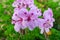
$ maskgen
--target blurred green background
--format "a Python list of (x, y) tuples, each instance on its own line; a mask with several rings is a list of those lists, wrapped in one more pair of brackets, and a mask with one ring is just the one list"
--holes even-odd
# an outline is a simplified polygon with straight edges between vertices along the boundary
[[(45, 40), (45, 38), (43, 34), (40, 34), (40, 29), (38, 28), (36, 28), (32, 31), (31, 31), (27, 29), (26, 30), (25, 28), (26, 32), (25, 34), (21, 34), (14, 31), (14, 25), (11, 24), (12, 17), (14, 10), (13, 6), (12, 8), (12, 2), (13, 4), (14, 0), (0, 0), (0, 40)], [(34, 0), (36, 6), (42, 10), (43, 13), (45, 9), (46, 10), (48, 7), (52, 9), (54, 14), (55, 22), (54, 21), (54, 26), (51, 30), (51, 35), (49, 37), (50, 40), (60, 40), (60, 0)]]

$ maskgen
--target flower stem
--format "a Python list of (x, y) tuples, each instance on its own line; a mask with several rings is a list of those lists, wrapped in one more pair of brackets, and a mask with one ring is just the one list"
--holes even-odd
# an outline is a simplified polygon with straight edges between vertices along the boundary
[(44, 32), (45, 40), (49, 40), (49, 38), (47, 34), (45, 33), (47, 32)]

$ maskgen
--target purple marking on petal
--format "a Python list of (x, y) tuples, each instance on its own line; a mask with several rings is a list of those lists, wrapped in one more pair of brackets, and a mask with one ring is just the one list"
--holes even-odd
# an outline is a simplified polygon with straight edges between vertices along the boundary
[(17, 16), (17, 14), (14, 15)]
[(50, 24), (46, 22), (47, 23), (45, 23), (42, 25), (46, 28), (49, 28), (51, 25)]
[(26, 12), (23, 14), (28, 14)]
[(20, 8), (19, 4), (18, 7), (19, 8)]
[(31, 20), (30, 15), (27, 19), (27, 21), (30, 21)]
[(46, 20), (49, 21), (49, 19)]
[(32, 12), (31, 15), (34, 15)]
[(21, 5), (21, 3), (18, 4)]
[(24, 7), (25, 6), (24, 2), (22, 6)]

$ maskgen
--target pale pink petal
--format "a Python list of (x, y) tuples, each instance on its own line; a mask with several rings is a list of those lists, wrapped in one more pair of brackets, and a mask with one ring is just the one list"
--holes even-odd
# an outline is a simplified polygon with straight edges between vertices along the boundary
[(50, 31), (49, 28), (45, 28), (45, 32), (48, 33)]
[(20, 19), (17, 15), (17, 14), (14, 13), (12, 17), (12, 20), (19, 20)]
[(45, 29), (41, 29), (40, 33), (43, 34), (44, 30)]
[(50, 28), (54, 27), (53, 26), (53, 23), (51, 21), (50, 26), (51, 24)]
[(34, 14), (36, 17), (37, 15), (37, 17), (42, 15), (41, 10), (39, 9), (34, 6), (35, 7), (31, 8), (29, 12)]
[(15, 31), (18, 32), (20, 31), (20, 24), (16, 23), (14, 27)]
[(27, 24), (26, 23), (28, 22), (24, 21), (22, 23), (22, 27), (21, 28), (23, 29), (27, 28)]
[(49, 15), (53, 17), (53, 14), (52, 9), (48, 8)]
[(49, 7), (48, 10), (44, 11), (43, 17), (47, 19), (52, 18), (53, 17), (53, 13), (51, 9)]
[(32, 30), (36, 27), (34, 23), (32, 21), (27, 23), (29, 24), (26, 26), (28, 26), (29, 30)]

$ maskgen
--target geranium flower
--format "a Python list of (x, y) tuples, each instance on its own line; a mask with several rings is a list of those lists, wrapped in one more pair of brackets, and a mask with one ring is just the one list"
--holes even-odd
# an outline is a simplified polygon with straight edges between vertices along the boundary
[(26, 24), (26, 20), (25, 22), (26, 15), (25, 14), (29, 12), (25, 9), (24, 8), (20, 9), (21, 10), (17, 9), (18, 10), (20, 10), (15, 12), (14, 13), (12, 17), (12, 24), (16, 24), (15, 25), (14, 27), (15, 31), (19, 32), (21, 28), (22, 29), (23, 29), (27, 27)]
[[(39, 17), (38, 13), (40, 14), (41, 17), (41, 15), (40, 11), (33, 8), (28, 11), (26, 8), (18, 9), (20, 8), (15, 8), (14, 11), (14, 13), (12, 17), (12, 24), (15, 24), (14, 28), (17, 32), (21, 29), (25, 29), (27, 27), (31, 30), (33, 30), (37, 25), (38, 27), (38, 18), (39, 20), (38, 15)], [(34, 11), (33, 12), (33, 10), (34, 10)], [(38, 12), (37, 12), (37, 11), (38, 11)]]
[(26, 8), (32, 5), (33, 3), (34, 5), (34, 0), (28, 0), (30, 1), (26, 0), (18, 0), (14, 1), (15, 2), (11, 5), (14, 7), (17, 7), (21, 9), (21, 8), (25, 7), (23, 8)]
[(53, 27), (53, 23), (55, 20), (53, 17), (53, 13), (51, 9), (49, 7), (48, 10), (45, 11), (43, 15), (43, 19), (40, 19), (40, 24), (39, 28), (41, 29), (41, 33), (43, 33), (45, 30), (46, 33), (50, 31), (48, 30)]
[(37, 27), (39, 22), (39, 18), (38, 17), (42, 15), (40, 10), (38, 8), (34, 7), (32, 7), (29, 12), (29, 16), (28, 14), (27, 18), (26, 22), (27, 20), (27, 25), (30, 30), (32, 30), (36, 27)]
[(36, 13), (34, 14), (38, 17), (42, 15), (41, 10), (42, 9), (38, 9), (34, 4), (30, 9), (31, 11), (30, 12)]

